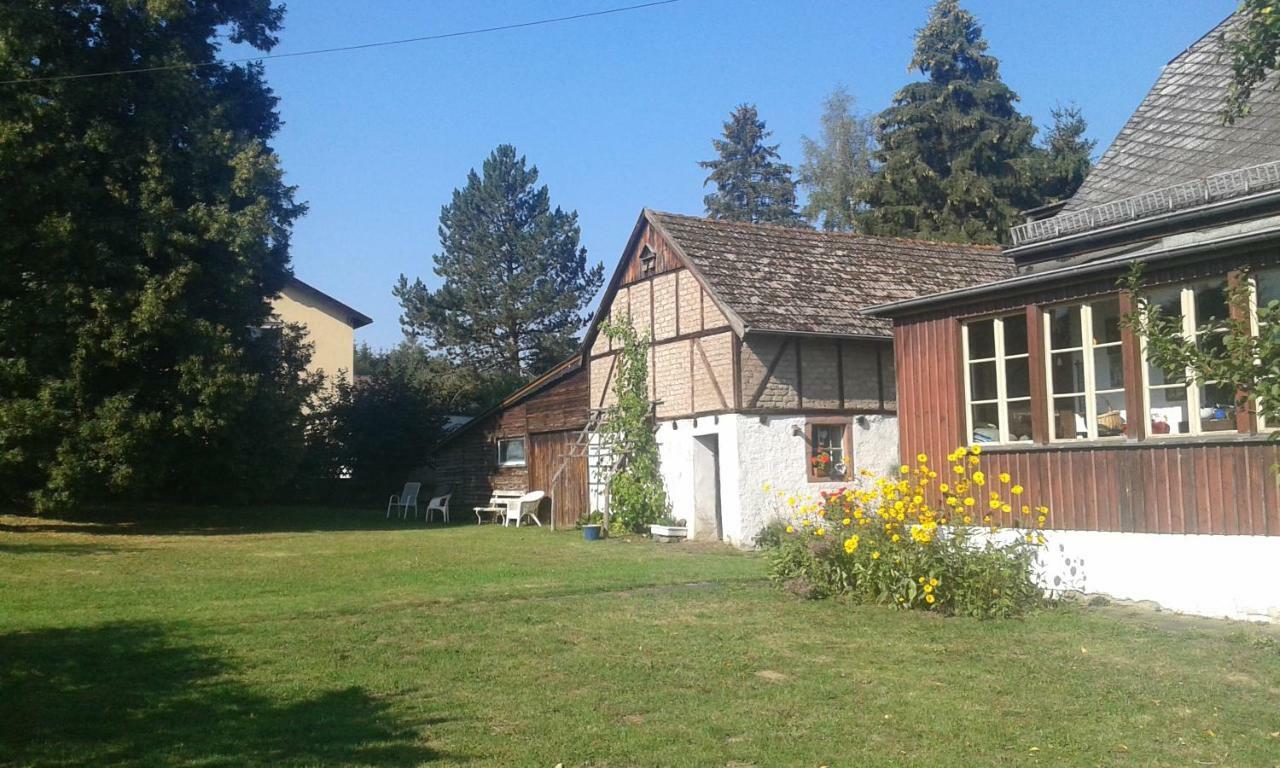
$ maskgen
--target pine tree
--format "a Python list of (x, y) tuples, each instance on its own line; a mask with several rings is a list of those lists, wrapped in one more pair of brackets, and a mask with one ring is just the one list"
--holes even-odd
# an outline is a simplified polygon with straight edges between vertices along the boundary
[[(266, 0), (191, 3), (61, 0), (57, 4), (7, 3), (0, 15), (0, 79), (31, 82), (0, 87), (0, 386), (0, 499), (49, 509), (92, 498), (95, 502), (171, 496), (204, 500), (260, 494), (285, 481), (302, 448), (301, 407), (311, 388), (299, 377), (308, 353), (295, 334), (260, 333), (270, 314), (269, 301), (288, 279), (290, 223), (302, 213), (268, 143), (280, 124), (261, 66), (226, 64), (217, 55), (222, 39), (266, 52), (274, 46), (284, 10)], [(173, 68), (114, 77), (48, 80), (55, 76), (158, 66)]]
[(928, 23), (918, 32), (911, 66), (929, 79), (908, 84), (896, 94), (893, 103), (876, 120), (878, 170), (860, 195), (868, 210), (859, 219), (867, 233), (975, 242), (997, 242), (1017, 220), (1017, 211), (1041, 203), (1024, 169), (1033, 149), (1034, 125), (1014, 108), (1018, 96), (1000, 79), (997, 59), (987, 54), (987, 44), (974, 17), (959, 7), (957, 0), (940, 0), (932, 8)]
[(444, 249), (434, 257), (435, 271), (444, 284), (433, 292), (419, 279), (411, 283), (402, 275), (394, 290), (404, 309), (401, 322), (406, 332), (457, 362), (487, 372), (501, 371), (526, 376), (541, 372), (569, 353), (575, 344), (575, 335), (587, 322), (583, 310), (603, 283), (603, 266), (587, 267), (585, 248), (580, 247), (577, 214), (551, 208), (547, 186), (535, 187), (539, 174), (511, 145), (500, 145), (487, 157), (479, 174), (472, 170), (464, 187), (454, 191), (452, 201), (442, 209), (438, 232)]
[(872, 175), (872, 130), (868, 120), (854, 113), (855, 100), (843, 86), (839, 86), (827, 97), (821, 119), (822, 133), (818, 140), (802, 136), (802, 146), (805, 159), (800, 167), (799, 182), (808, 190), (807, 202), (802, 214), (809, 222), (829, 231), (850, 231), (854, 229), (858, 212), (858, 191)]
[(715, 219), (794, 226), (805, 226), (796, 209), (796, 192), (790, 165), (779, 162), (778, 145), (767, 145), (763, 142), (771, 135), (753, 105), (743, 104), (734, 110), (724, 127), (723, 138), (712, 140), (719, 157), (715, 160), (699, 162), (700, 167), (711, 171), (703, 185), (715, 184), (715, 191), (704, 198), (707, 216)]
[(1085, 138), (1087, 124), (1079, 108), (1074, 105), (1052, 109), (1053, 125), (1047, 128), (1044, 140), (1033, 156), (1030, 167), (1038, 195), (1045, 203), (1069, 199), (1080, 186), (1092, 166), (1092, 154), (1096, 144), (1095, 140)]

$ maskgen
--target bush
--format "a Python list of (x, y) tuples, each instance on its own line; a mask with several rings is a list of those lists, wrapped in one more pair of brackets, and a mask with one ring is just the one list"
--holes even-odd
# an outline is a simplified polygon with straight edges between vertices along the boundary
[[(1022, 503), (1023, 489), (1006, 473), (1000, 473), (990, 482), (982, 469), (981, 448), (959, 448), (947, 457), (950, 464), (945, 479), (929, 467), (927, 457), (919, 455), (916, 467), (902, 466), (900, 477), (873, 479), (864, 474), (863, 486), (822, 494), (818, 500), (788, 500), (789, 511), (781, 541), (770, 557), (772, 578), (794, 592), (810, 597), (845, 595), (857, 601), (985, 618), (1017, 617), (1044, 600), (1034, 577), (1043, 535), (1036, 529), (1046, 526), (1049, 508)], [(768, 527), (757, 540), (771, 537)]]

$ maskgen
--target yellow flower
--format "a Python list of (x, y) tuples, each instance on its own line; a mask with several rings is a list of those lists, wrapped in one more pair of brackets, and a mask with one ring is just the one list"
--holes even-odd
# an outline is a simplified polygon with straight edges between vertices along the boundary
[(1009, 483), (1011, 479), (1010, 473), (1005, 472), (1001, 472), (998, 477), (1002, 483)]
[(825, 529), (823, 528), (819, 528), (815, 531), (815, 535), (820, 537), (825, 535)]
[(976, 455), (969, 458), (969, 464), (972, 466), (979, 466), (980, 460)]
[(1045, 544), (1047, 540), (1043, 534), (1037, 534), (1037, 543), (1041, 545)]
[(871, 559), (875, 560), (879, 559), (880, 555), (880, 551), (873, 551), (871, 555)]
[(854, 535), (844, 541), (844, 549), (847, 554), (852, 554), (859, 547), (859, 536)]
[(945, 482), (939, 484), (939, 491), (943, 493), (948, 493), (950, 489), (949, 485)]
[(891, 537), (891, 541), (896, 543), (896, 542), (900, 541), (900, 537), (899, 534), (894, 533)]
[(952, 466), (954, 474), (964, 474), (965, 470), (963, 466), (959, 465)]
[(794, 527), (792, 525), (788, 525), (786, 528), (786, 532), (790, 534), (790, 533), (794, 533), (795, 531)]
[(811, 525), (811, 522), (806, 519), (801, 522), (802, 527), (807, 527)]
[(916, 457), (919, 464), (928, 464), (928, 458), (926, 454), (920, 453)]
[(911, 471), (907, 465), (902, 465), (899, 470), (901, 474), (906, 475)]
[(963, 520), (964, 524), (969, 525), (972, 521), (972, 517), (968, 515), (964, 515)]
[(997, 499), (993, 499), (988, 502), (990, 510), (997, 510), (1001, 507), (1001, 502)]
[(921, 576), (919, 577), (918, 578), (918, 583), (923, 584), (924, 584), (927, 580), (925, 576)]
[(932, 593), (934, 589), (933, 584), (926, 583), (923, 587), (924, 591), (927, 595)]
[(788, 506), (795, 506), (796, 504), (796, 498), (793, 496), (791, 496), (787, 498), (787, 502)]
[(971, 497), (965, 497), (963, 501), (964, 506), (969, 507), (975, 506), (976, 501)]
[(852, 520), (847, 517), (842, 520), (842, 524), (847, 527), (847, 526), (851, 525)]
[(1011, 493), (1015, 495), (1021, 495), (1023, 492), (1023, 486), (1019, 485), (1014, 485), (1010, 490)]
[(762, 491), (767, 492), (771, 491), (771, 485), (768, 481), (764, 482), (762, 486)]
[(985, 474), (981, 471), (975, 471), (972, 476), (973, 481), (976, 485), (981, 486), (985, 484)]
[(976, 456), (980, 455), (982, 451), (981, 446), (977, 445), (973, 445), (970, 449), (971, 453)]
[(1001, 507), (1001, 511), (1006, 514), (1011, 513), (1012, 507), (1008, 504), (1003, 504)]
[(934, 595), (930, 594), (925, 594), (925, 600), (928, 604), (932, 604), (936, 601)]

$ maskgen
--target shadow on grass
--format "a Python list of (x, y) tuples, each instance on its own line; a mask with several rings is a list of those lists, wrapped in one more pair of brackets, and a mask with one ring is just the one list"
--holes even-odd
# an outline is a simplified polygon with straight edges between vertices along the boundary
[(441, 756), (422, 743), (421, 727), (440, 720), (409, 724), (397, 718), (389, 704), (356, 687), (324, 692), (309, 698), (288, 701), (272, 699), (228, 678), (226, 665), (204, 648), (178, 642), (157, 623), (127, 623), (88, 628), (47, 630), (0, 635), (0, 764), (50, 765), (346, 765), (401, 766), (433, 761)]
[(386, 519), (384, 511), (326, 507), (185, 507), (137, 506), (87, 510), (59, 514), (57, 518), (11, 515), (0, 518), (0, 533), (64, 533), (88, 535), (238, 535), (260, 533), (417, 530), (427, 531), (465, 524), (457, 521), (447, 526), (438, 522), (427, 523), (420, 517), (416, 520)]

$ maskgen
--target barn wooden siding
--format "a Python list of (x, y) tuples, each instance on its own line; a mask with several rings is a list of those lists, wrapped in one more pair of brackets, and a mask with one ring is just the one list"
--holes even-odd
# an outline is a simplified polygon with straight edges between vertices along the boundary
[[(1047, 387), (1041, 343), (1031, 343), (1033, 434), (1038, 444), (1014, 447), (984, 446), (990, 476), (1006, 470), (1026, 487), (1026, 503), (1050, 506), (1050, 528), (1127, 532), (1280, 535), (1280, 492), (1270, 468), (1280, 460), (1280, 448), (1257, 435), (1176, 439), (1148, 439), (1142, 429), (1145, 418), (1128, 419), (1133, 429), (1126, 442), (1109, 445), (1048, 445)], [(898, 375), (900, 451), (903, 462), (911, 462), (922, 452), (940, 469), (951, 449), (967, 443), (960, 323), (973, 318), (1026, 312), (1034, 335), (1043, 305), (1116, 293), (1114, 275), (1088, 284), (1058, 287), (1037, 295), (1029, 306), (1027, 297), (1007, 297), (980, 304), (897, 320), (895, 324), (895, 357)], [(1137, 340), (1126, 336), (1126, 407), (1130, 414), (1145, 413), (1136, 358)], [(1182, 281), (1224, 272), (1203, 264), (1153, 275), (1153, 282)]]
[[(430, 474), (434, 482), (452, 483), (451, 515), (457, 520), (470, 519), (473, 507), (485, 505), (494, 490), (528, 491), (543, 490), (555, 499), (542, 509), (543, 523), (547, 522), (547, 509), (554, 507), (558, 525), (571, 524), (586, 511), (586, 459), (572, 459), (555, 488), (549, 488), (551, 479), (571, 445), (587, 421), (587, 370), (576, 361), (568, 370), (529, 392), (515, 396), (499, 410), (464, 428), (434, 454)], [(502, 467), (497, 464), (497, 439), (520, 437), (526, 440), (526, 467)]]

